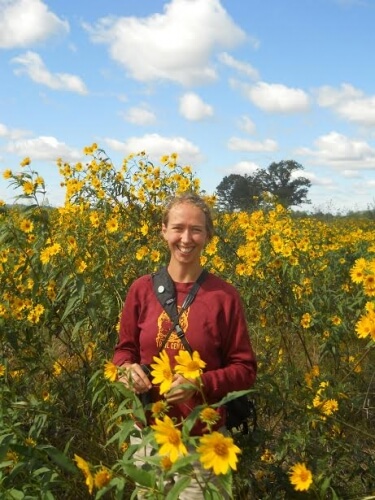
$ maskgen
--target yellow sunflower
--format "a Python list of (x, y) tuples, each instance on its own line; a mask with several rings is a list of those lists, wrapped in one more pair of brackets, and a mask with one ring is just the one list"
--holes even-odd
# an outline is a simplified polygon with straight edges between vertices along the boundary
[(303, 328), (307, 329), (310, 327), (311, 321), (312, 319), (310, 314), (308, 313), (304, 313), (302, 317), (300, 323)]
[(333, 414), (334, 412), (338, 411), (339, 408), (337, 400), (333, 399), (329, 399), (325, 401), (324, 402), (321, 409), (322, 413), (323, 413), (328, 416)]
[(366, 260), (364, 258), (360, 258), (356, 260), (354, 265), (350, 271), (351, 280), (355, 283), (360, 284), (363, 280), (365, 275), (365, 271), (367, 264)]
[(359, 338), (365, 338), (370, 335), (374, 341), (375, 339), (375, 313), (370, 310), (366, 314), (362, 315), (357, 322), (355, 328), (356, 333)]
[(180, 350), (178, 355), (175, 358), (177, 364), (175, 367), (175, 371), (183, 376), (188, 379), (196, 379), (200, 377), (202, 370), (206, 365), (204, 361), (200, 359), (199, 353), (195, 350), (191, 355), (188, 351)]
[(158, 400), (152, 404), (151, 411), (153, 416), (155, 417), (159, 417), (159, 418), (164, 416), (168, 409), (168, 404), (166, 400)]
[(208, 425), (213, 425), (220, 419), (220, 415), (218, 411), (215, 409), (210, 407), (206, 407), (200, 412), (199, 417), (201, 421)]
[(29, 181), (24, 181), (26, 182), (23, 182), (22, 187), (25, 195), (30, 195), (34, 193), (34, 185), (33, 183)]
[(107, 468), (103, 467), (95, 474), (94, 481), (96, 488), (100, 489), (107, 485), (110, 481), (112, 478), (112, 473)]
[(9, 179), (11, 178), (13, 174), (11, 170), (9, 169), (8, 169), (3, 172), (3, 178), (5, 179)]
[(26, 233), (30, 233), (32, 232), (34, 227), (33, 222), (27, 219), (25, 219), (21, 221), (20, 226), (21, 231), (25, 232)]
[(118, 374), (118, 368), (113, 362), (109, 361), (107, 361), (104, 366), (104, 377), (110, 381), (111, 382), (115, 382), (117, 378)]
[(296, 491), (307, 491), (312, 483), (312, 474), (310, 470), (306, 468), (305, 463), (298, 463), (291, 467), (290, 476), (290, 481)]
[(216, 475), (222, 474), (226, 474), (230, 468), (236, 471), (238, 459), (237, 455), (242, 452), (239, 447), (235, 445), (233, 439), (215, 431), (211, 434), (203, 435), (200, 439), (200, 444), (197, 449), (197, 450), (200, 455), (200, 460), (204, 468), (209, 470), (211, 467)]
[(151, 364), (152, 369), (151, 374), (153, 378), (152, 383), (156, 385), (160, 385), (160, 394), (164, 394), (170, 390), (173, 378), (173, 373), (171, 368), (169, 359), (168, 355), (166, 351), (162, 351), (159, 357), (153, 357), (155, 363)]
[(76, 461), (77, 466), (82, 472), (85, 478), (85, 484), (87, 485), (89, 493), (91, 494), (93, 490), (94, 483), (94, 479), (91, 473), (89, 465), (84, 459), (79, 456), (75, 454), (74, 457), (75, 463)]
[(171, 418), (165, 415), (163, 420), (156, 418), (155, 420), (155, 424), (151, 426), (155, 433), (155, 440), (160, 445), (159, 454), (163, 456), (168, 456), (171, 462), (174, 463), (180, 455), (187, 455), (188, 453), (186, 447), (182, 441), (181, 436), (181, 431), (175, 428), (174, 424)]

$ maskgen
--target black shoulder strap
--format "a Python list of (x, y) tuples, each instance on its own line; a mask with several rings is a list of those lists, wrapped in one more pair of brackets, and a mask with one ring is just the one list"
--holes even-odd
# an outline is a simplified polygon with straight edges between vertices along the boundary
[(152, 274), (153, 286), (155, 294), (160, 303), (170, 318), (173, 324), (171, 329), (168, 333), (159, 351), (163, 349), (171, 333), (175, 330), (187, 350), (191, 353), (191, 348), (187, 341), (183, 331), (179, 325), (179, 319), (182, 314), (192, 303), (201, 284), (206, 277), (207, 271), (204, 269), (189, 291), (183, 303), (179, 312), (177, 308), (176, 293), (175, 286), (165, 266), (158, 271)]
[(157, 298), (164, 310), (165, 310), (172, 321), (175, 322), (177, 313), (176, 296), (176, 292), (174, 283), (169, 274), (166, 267), (163, 267), (156, 272), (152, 274), (152, 277), (154, 292)]

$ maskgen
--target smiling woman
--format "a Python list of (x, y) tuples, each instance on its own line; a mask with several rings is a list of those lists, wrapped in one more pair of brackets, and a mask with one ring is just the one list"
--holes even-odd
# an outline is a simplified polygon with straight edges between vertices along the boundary
[[(140, 277), (131, 286), (125, 301), (120, 322), (119, 341), (115, 349), (114, 362), (122, 367), (126, 374), (121, 380), (138, 395), (147, 394), (147, 400), (163, 408), (164, 422), (152, 413), (148, 419), (148, 424), (159, 433), (159, 454), (166, 455), (173, 462), (177, 459), (175, 443), (179, 443), (177, 428), (192, 414), (194, 409), (203, 404), (210, 405), (220, 402), (229, 392), (249, 389), (253, 385), (256, 375), (256, 363), (239, 294), (233, 286), (211, 273), (203, 273), (201, 262), (202, 251), (214, 235), (214, 226), (210, 210), (204, 199), (194, 193), (187, 193), (173, 198), (166, 207), (162, 220), (162, 236), (168, 246), (170, 254), (167, 270), (175, 290), (175, 300), (179, 314), (177, 323), (168, 318), (154, 291), (151, 274)], [(207, 415), (197, 420), (190, 431), (191, 435), (200, 438), (202, 455), (193, 466), (195, 475), (190, 484), (180, 495), (180, 499), (204, 499), (203, 486), (207, 481), (213, 467), (214, 474), (226, 474), (229, 468), (236, 468), (238, 450), (225, 430), (226, 414), (225, 407), (220, 406), (211, 424), (207, 425)], [(185, 308), (186, 300), (198, 279), (200, 284), (192, 302)], [(219, 482), (216, 486), (223, 498), (232, 498)], [(142, 367), (151, 365), (153, 378), (152, 383)], [(223, 455), (211, 461), (213, 448), (220, 450)], [(160, 293), (166, 292), (163, 286)], [(202, 272), (205, 277), (201, 283)]]

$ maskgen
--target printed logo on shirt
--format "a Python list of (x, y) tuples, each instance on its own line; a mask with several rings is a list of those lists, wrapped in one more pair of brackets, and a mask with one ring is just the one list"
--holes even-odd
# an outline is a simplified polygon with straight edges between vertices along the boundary
[[(167, 313), (163, 310), (158, 319), (158, 329), (156, 339), (156, 343), (158, 348), (160, 348), (169, 332), (172, 325), (172, 323)], [(185, 348), (175, 332), (172, 332), (164, 348), (179, 351)], [(186, 332), (188, 325), (188, 313), (189, 309), (183, 312), (179, 319), (179, 323), (183, 331)]]

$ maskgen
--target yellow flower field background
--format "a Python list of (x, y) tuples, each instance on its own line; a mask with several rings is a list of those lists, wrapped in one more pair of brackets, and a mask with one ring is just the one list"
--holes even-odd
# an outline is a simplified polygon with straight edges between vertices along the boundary
[[(326, 220), (296, 215), (267, 199), (263, 209), (252, 213), (216, 214), (214, 196), (206, 196), (215, 213), (216, 235), (206, 249), (202, 261), (206, 268), (233, 283), (241, 293), (259, 366), (258, 380), (250, 395), (257, 407), (257, 426), (250, 435), (235, 434), (232, 441), (210, 432), (200, 446), (188, 435), (198, 412), (177, 429), (163, 414), (163, 404), (159, 404), (159, 427), (147, 430), (145, 440), (155, 451), (141, 469), (133, 463), (137, 446), (129, 443), (135, 419), (145, 422), (144, 411), (137, 398), (118, 381), (118, 372), (110, 363), (117, 338), (119, 315), (129, 284), (140, 275), (155, 270), (166, 262), (167, 250), (159, 232), (162, 207), (169, 195), (189, 190), (200, 191), (200, 183), (189, 166), (180, 166), (176, 155), (165, 156), (153, 165), (144, 152), (127, 157), (117, 168), (95, 144), (86, 148), (87, 162), (72, 165), (58, 159), (57, 164), (66, 193), (65, 204), (57, 209), (44, 205), (44, 183), (31, 159), (26, 158), (15, 171), (6, 170), (3, 174), (20, 199), (12, 206), (0, 205), (0, 497), (6, 499), (43, 499), (130, 498), (136, 482), (154, 499), (176, 499), (193, 475), (191, 464), (200, 449), (207, 464), (223, 445), (229, 454), (212, 473), (225, 489), (232, 481), (236, 499), (281, 499), (308, 498), (335, 499), (375, 497), (375, 220), (335, 216)], [(168, 444), (171, 454), (161, 455), (157, 444), (175, 436), (179, 445)], [(215, 422), (215, 411), (206, 408), (201, 414)], [(215, 480), (202, 486), (215, 494)], [(175, 484), (170, 480), (178, 470), (181, 479)], [(241, 449), (236, 470), (234, 450)], [(195, 452), (184, 453), (196, 444)]]

